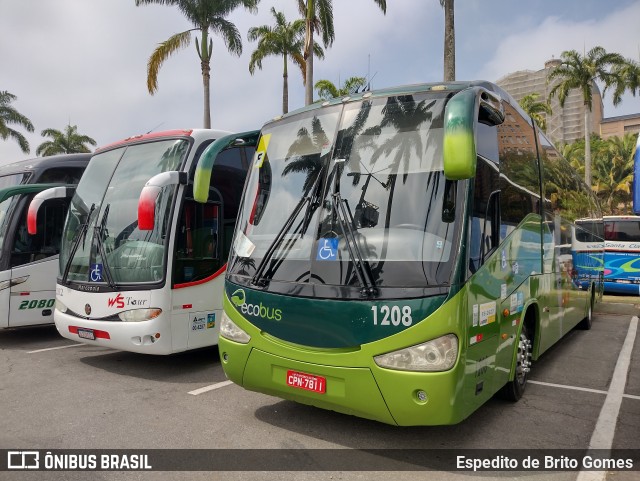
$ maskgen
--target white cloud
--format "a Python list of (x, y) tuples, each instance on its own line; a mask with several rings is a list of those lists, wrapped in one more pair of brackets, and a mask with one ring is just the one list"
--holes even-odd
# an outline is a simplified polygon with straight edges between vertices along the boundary
[[(640, 2), (636, 2), (599, 19), (594, 19), (582, 22), (576, 22), (552, 16), (545, 18), (539, 26), (526, 28), (521, 31), (502, 38), (493, 56), (479, 72), (479, 77), (495, 81), (509, 73), (521, 70), (539, 70), (544, 68), (544, 62), (553, 58), (560, 58), (563, 51), (570, 50), (585, 52), (596, 46), (601, 46), (609, 52), (618, 53), (628, 58), (638, 59), (640, 36), (637, 24), (640, 17)], [(640, 112), (640, 99), (627, 95), (619, 107), (615, 110), (605, 95), (605, 116), (613, 116)]]
[[(133, 0), (58, 0), (54, 2), (34, 2), (21, 1), (3, 2), (0, 26), (0, 88), (19, 96), (13, 107), (33, 121), (37, 132), (27, 135), (31, 145), (31, 155), (22, 154), (14, 141), (0, 141), (0, 164), (35, 156), (35, 148), (44, 140), (39, 133), (45, 128), (63, 129), (69, 121), (102, 145), (152, 129), (190, 128), (202, 126), (203, 98), (199, 62), (193, 45), (169, 58), (159, 72), (159, 91), (151, 97), (146, 90), (146, 61), (158, 43), (191, 26), (175, 7), (162, 6), (135, 7)], [(495, 80), (514, 69), (540, 69), (552, 55), (559, 56), (562, 50), (597, 45), (637, 58), (640, 34), (636, 24), (640, 14), (640, 1), (618, 0), (628, 6), (615, 10), (617, 2), (595, 0), (571, 0), (577, 15), (587, 11), (594, 20), (570, 21), (566, 15), (553, 17), (534, 0), (525, 6), (510, 0), (468, 0), (456, 2), (457, 66), (458, 78)], [(315, 63), (315, 80), (326, 78), (336, 83), (352, 75), (366, 75), (369, 65), (374, 88), (442, 80), (443, 11), (437, 0), (389, 0), (385, 16), (372, 0), (334, 0), (336, 41), (324, 61)], [(244, 53), (240, 58), (229, 55), (221, 39), (214, 36), (211, 85), (212, 126), (229, 131), (257, 128), (282, 111), (282, 59), (273, 57), (264, 60), (263, 69), (250, 76), (247, 63), (255, 45), (245, 40), (248, 27), (272, 23), (271, 5), (284, 12), (290, 21), (298, 16), (295, 0), (262, 0), (257, 16), (239, 9), (229, 17), (243, 35)], [(303, 106), (304, 91), (300, 74), (292, 64), (289, 70), (289, 108), (294, 109)], [(638, 99), (632, 99), (621, 107), (639, 112)], [(608, 115), (621, 115), (621, 109)]]

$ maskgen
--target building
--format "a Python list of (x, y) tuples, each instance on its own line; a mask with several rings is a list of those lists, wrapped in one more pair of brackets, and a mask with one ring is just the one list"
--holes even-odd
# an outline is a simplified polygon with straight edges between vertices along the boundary
[(633, 115), (628, 115), (606, 118), (602, 119), (600, 126), (600, 135), (602, 139), (607, 139), (614, 136), (621, 137), (628, 133), (635, 134), (640, 133), (640, 114), (631, 114)]
[[(567, 144), (584, 138), (584, 129), (585, 107), (581, 91), (572, 89), (567, 98), (564, 107), (561, 107), (556, 95), (549, 101), (553, 114), (546, 119), (547, 125), (546, 135), (555, 144), (562, 143)], [(496, 84), (503, 88), (518, 102), (526, 95), (534, 93), (539, 93), (538, 101), (544, 101), (549, 98), (549, 93), (555, 84), (549, 84), (548, 79), (549, 73), (562, 62), (558, 59), (552, 59), (545, 63), (544, 69), (536, 71), (526, 70), (511, 73), (498, 80)], [(593, 88), (592, 107), (590, 132), (600, 135), (600, 125), (603, 115), (603, 106), (602, 97), (598, 86), (594, 83)]]

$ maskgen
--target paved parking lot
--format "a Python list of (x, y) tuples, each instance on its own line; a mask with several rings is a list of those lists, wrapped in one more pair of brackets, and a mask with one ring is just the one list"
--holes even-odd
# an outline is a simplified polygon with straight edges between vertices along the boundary
[[(608, 444), (615, 449), (640, 449), (640, 342), (636, 337), (638, 305), (608, 297), (608, 303), (600, 305), (591, 331), (572, 331), (534, 365), (525, 398), (514, 404), (494, 398), (458, 426), (400, 428), (322, 410), (244, 390), (226, 381), (215, 348), (165, 357), (153, 357), (76, 344), (59, 337), (53, 326), (0, 332), (0, 449), (276, 449), (280, 450), (311, 449), (403, 450), (408, 449), (584, 449)], [(180, 479), (415, 479), (426, 474), (407, 472), (324, 471), (306, 472), (262, 472), (253, 465), (250, 472), (205, 473), (193, 472), (180, 474)], [(108, 472), (78, 473), (34, 472), (30, 473), (0, 472), (0, 479), (56, 480), (60, 479), (177, 479), (177, 472), (135, 473)], [(590, 479), (590, 472), (528, 472), (525, 479)], [(640, 471), (607, 473), (596, 479), (623, 480), (640, 479)], [(496, 476), (456, 472), (437, 476), (446, 479), (492, 479)], [(515, 473), (497, 473), (504, 478), (514, 477)], [(242, 452), (228, 451), (241, 457)]]

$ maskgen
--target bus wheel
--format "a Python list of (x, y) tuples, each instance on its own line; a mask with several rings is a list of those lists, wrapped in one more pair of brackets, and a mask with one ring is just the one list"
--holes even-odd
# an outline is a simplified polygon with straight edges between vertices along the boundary
[(524, 393), (531, 365), (532, 349), (532, 343), (528, 333), (527, 327), (523, 324), (517, 348), (515, 374), (514, 379), (506, 383), (501, 392), (502, 397), (513, 402), (518, 401)]
[(578, 324), (578, 328), (585, 330), (590, 330), (592, 326), (592, 322), (593, 310), (595, 299), (595, 291), (592, 287), (587, 313), (584, 319)]

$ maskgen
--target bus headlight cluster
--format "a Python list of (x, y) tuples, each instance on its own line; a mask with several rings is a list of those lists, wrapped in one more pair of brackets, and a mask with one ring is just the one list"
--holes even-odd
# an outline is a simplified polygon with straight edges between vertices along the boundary
[(229, 318), (225, 312), (223, 312), (221, 317), (220, 330), (220, 336), (233, 341), (244, 344), (247, 344), (251, 339), (250, 335), (243, 330)]
[(162, 313), (162, 309), (156, 308), (147, 308), (143, 309), (137, 309), (121, 312), (118, 315), (121, 320), (125, 322), (139, 322), (153, 319), (157, 317)]
[(378, 366), (390, 369), (399, 370), (429, 372), (445, 371), (451, 369), (456, 362), (458, 350), (458, 338), (453, 334), (448, 334), (436, 339), (414, 346), (406, 348), (374, 357), (374, 360)]
[(56, 299), (55, 304), (55, 310), (60, 311), (58, 312), (65, 313), (67, 310), (67, 306), (63, 303), (60, 300)]

